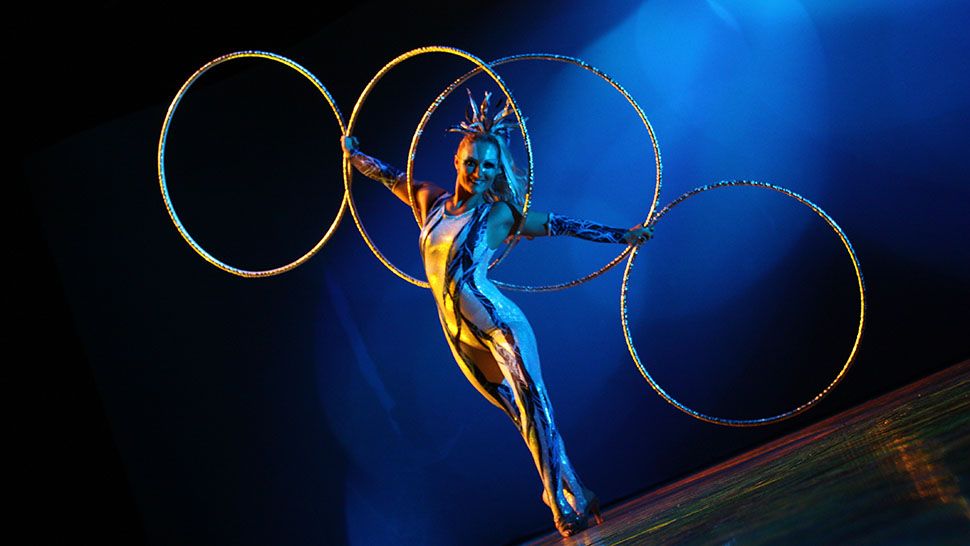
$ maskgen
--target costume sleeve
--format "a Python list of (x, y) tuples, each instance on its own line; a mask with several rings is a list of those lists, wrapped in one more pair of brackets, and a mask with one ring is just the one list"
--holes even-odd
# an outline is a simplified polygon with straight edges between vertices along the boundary
[(351, 164), (362, 174), (367, 177), (380, 182), (392, 192), (399, 183), (406, 183), (406, 174), (393, 166), (386, 164), (380, 160), (369, 156), (356, 150), (350, 157)]
[(625, 243), (623, 237), (629, 230), (607, 226), (588, 220), (579, 220), (549, 212), (548, 229), (549, 236), (566, 235), (596, 242), (615, 243)]

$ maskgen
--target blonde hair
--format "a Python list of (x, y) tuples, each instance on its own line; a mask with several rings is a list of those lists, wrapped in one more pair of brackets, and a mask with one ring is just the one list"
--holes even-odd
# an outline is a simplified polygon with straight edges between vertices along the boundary
[(489, 142), (496, 146), (498, 152), (500, 172), (496, 177), (490, 189), (484, 193), (485, 199), (491, 202), (506, 201), (516, 210), (521, 210), (527, 188), (527, 179), (523, 172), (517, 168), (507, 143), (502, 137), (489, 133), (467, 134), (460, 143), (458, 149), (466, 145), (471, 145), (477, 142)]
[(494, 116), (489, 114), (491, 93), (486, 90), (483, 101), (479, 104), (475, 103), (470, 90), (466, 89), (469, 99), (469, 107), (466, 111), (466, 120), (449, 128), (449, 132), (458, 132), (465, 135), (458, 147), (477, 142), (489, 142), (497, 146), (501, 171), (484, 197), (492, 202), (505, 201), (511, 205), (516, 212), (522, 208), (527, 190), (527, 178), (515, 165), (508, 143), (510, 132), (518, 126), (513, 121), (512, 110), (508, 101)]

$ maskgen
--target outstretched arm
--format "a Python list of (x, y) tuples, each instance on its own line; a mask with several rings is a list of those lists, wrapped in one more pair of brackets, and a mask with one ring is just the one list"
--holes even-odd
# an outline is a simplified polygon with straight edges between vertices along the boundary
[(596, 242), (631, 244), (640, 244), (650, 239), (653, 234), (653, 229), (637, 225), (629, 229), (616, 228), (607, 226), (588, 220), (573, 219), (567, 216), (550, 213), (548, 221), (548, 236), (566, 235)]
[[(341, 145), (345, 156), (349, 158), (352, 165), (362, 174), (367, 177), (380, 182), (405, 203), (410, 205), (407, 186), (406, 174), (400, 170), (377, 159), (360, 152), (358, 139), (354, 137), (341, 137)], [(445, 190), (431, 183), (423, 182), (414, 184), (414, 197), (423, 214), (427, 214), (427, 209)]]
[[(625, 244), (640, 244), (650, 239), (654, 230), (639, 225), (629, 229), (614, 228), (586, 220), (578, 220), (558, 214), (535, 211), (530, 211), (519, 235), (530, 239), (541, 236), (567, 235), (592, 241)], [(504, 202), (502, 206), (493, 207), (489, 221), (489, 246), (495, 248), (510, 235), (517, 212), (514, 213), (511, 206)]]

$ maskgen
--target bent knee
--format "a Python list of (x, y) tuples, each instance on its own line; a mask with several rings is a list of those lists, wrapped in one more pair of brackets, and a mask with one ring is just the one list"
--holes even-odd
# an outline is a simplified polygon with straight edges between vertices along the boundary
[(472, 357), (475, 365), (482, 373), (488, 382), (494, 384), (501, 384), (505, 377), (502, 369), (492, 353), (487, 350), (471, 349)]

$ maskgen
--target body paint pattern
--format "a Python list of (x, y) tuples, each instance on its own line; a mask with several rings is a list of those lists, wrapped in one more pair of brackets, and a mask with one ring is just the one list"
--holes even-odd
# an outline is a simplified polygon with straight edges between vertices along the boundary
[(354, 167), (362, 174), (372, 179), (380, 182), (392, 192), (398, 184), (406, 182), (406, 174), (395, 167), (387, 164), (375, 158), (369, 156), (358, 151), (351, 154), (350, 160)]
[[(489, 249), (487, 242), (487, 221), (493, 203), (487, 202), (456, 215), (447, 214), (444, 204), (453, 196), (445, 191), (432, 205), (425, 218), (419, 239), (419, 247), (444, 334), (455, 360), (470, 383), (490, 402), (499, 408), (511, 419), (531, 453), (543, 486), (542, 500), (551, 509), (557, 530), (566, 537), (590, 526), (592, 518), (601, 523), (598, 498), (578, 478), (567, 455), (562, 439), (555, 425), (552, 408), (541, 374), (535, 337), (530, 324), (520, 309), (487, 278), (488, 265), (496, 249)], [(391, 190), (406, 179), (402, 171), (359, 152), (351, 155), (351, 162), (362, 174), (379, 181)], [(571, 229), (578, 233), (589, 233), (592, 228), (582, 230), (565, 221), (562, 230)], [(489, 374), (495, 379), (495, 369), (501, 372), (501, 381), (489, 380)]]
[[(570, 535), (586, 527), (590, 517), (598, 517), (598, 500), (579, 480), (569, 460), (561, 437), (555, 425), (552, 408), (541, 374), (535, 338), (530, 324), (520, 309), (487, 278), (487, 266), (495, 250), (487, 246), (487, 221), (492, 204), (487, 202), (457, 215), (447, 214), (444, 205), (452, 195), (446, 193), (432, 205), (418, 241), (429, 282), (438, 307), (440, 321), (451, 350), (466, 377), (481, 394), (508, 415), (520, 433), (532, 455), (543, 484), (543, 499), (552, 511), (558, 530)], [(502, 382), (489, 381), (482, 366), (497, 367), (503, 376)]]
[(566, 235), (596, 242), (615, 243), (624, 243), (624, 236), (628, 230), (606, 226), (589, 220), (580, 220), (557, 214), (549, 213), (548, 228), (548, 234), (551, 236)]

